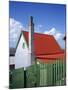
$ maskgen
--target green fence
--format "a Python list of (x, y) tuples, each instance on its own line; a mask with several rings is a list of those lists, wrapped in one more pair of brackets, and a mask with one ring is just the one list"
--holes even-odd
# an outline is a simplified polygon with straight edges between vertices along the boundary
[(31, 66), (26, 68), (26, 71), (24, 71), (24, 68), (17, 69), (13, 70), (10, 74), (11, 74), (10, 77), (11, 75), (10, 80), (10, 88), (20, 88), (29, 87), (33, 87), (48, 86), (52, 86), (61, 85), (65, 85), (66, 83), (66, 64), (64, 60), (56, 60), (53, 62), (46, 63), (36, 62), (37, 63)]
[(38, 66), (39, 66), (40, 73), (40, 77), (39, 80), (40, 78), (40, 82), (39, 86), (51, 86), (64, 85), (66, 84), (66, 79), (65, 81), (66, 75), (66, 65), (64, 60), (58, 60), (60, 59), (56, 60), (52, 63), (53, 62), (45, 63), (46, 64), (42, 63), (39, 62)]
[(23, 88), (24, 86), (24, 68), (19, 68), (21, 69), (16, 69), (12, 71), (11, 70), (10, 76), (10, 80), (9, 84), (10, 88)]
[[(39, 71), (39, 67), (35, 64), (31, 66), (26, 68), (26, 71), (24, 71), (24, 68), (16, 69), (12, 71), (11, 70), (10, 77), (10, 88), (19, 88), (30, 87), (34, 87), (39, 86), (39, 77), (40, 79), (39, 74), (40, 76)], [(24, 77), (24, 75), (25, 75), (25, 76)], [(25, 86), (25, 84), (26, 84), (26, 85)]]
[(39, 86), (39, 77), (40, 79), (39, 75), (40, 77), (39, 71), (39, 67), (35, 64), (29, 67), (27, 67), (26, 72), (26, 87), (35, 87)]

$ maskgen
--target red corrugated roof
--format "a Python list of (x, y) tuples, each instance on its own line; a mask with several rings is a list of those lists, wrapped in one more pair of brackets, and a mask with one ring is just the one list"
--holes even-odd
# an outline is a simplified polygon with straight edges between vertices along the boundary
[(56, 58), (59, 59), (65, 59), (64, 56), (65, 58), (65, 54), (63, 53), (59, 53), (61, 54), (57, 54), (47, 55), (37, 55), (37, 58), (42, 59), (40, 58), (45, 59), (50, 59), (55, 60)]
[[(62, 49), (61, 49), (59, 45), (55, 39), (52, 35), (42, 34), (38, 33), (34, 33), (34, 48), (36, 57), (43, 60), (48, 59), (46, 60), (50, 59), (48, 60), (59, 58), (64, 58), (64, 54)], [(24, 31), (23, 31), (25, 38), (28, 44), (29, 41), (28, 36), (28, 32)]]
[(62, 61), (66, 60), (66, 52), (64, 50), (64, 52), (56, 54), (46, 55), (40, 55), (36, 56), (37, 60), (41, 61), (39, 62), (48, 63), (53, 63), (57, 60), (62, 60)]
[[(51, 35), (44, 34), (34, 33), (34, 47), (35, 53), (36, 55), (41, 54), (49, 54), (58, 53), (62, 52), (62, 50), (53, 36)], [(24, 31), (23, 33), (24, 33), (25, 38), (28, 44), (28, 39), (29, 41), (28, 36), (28, 32)]]

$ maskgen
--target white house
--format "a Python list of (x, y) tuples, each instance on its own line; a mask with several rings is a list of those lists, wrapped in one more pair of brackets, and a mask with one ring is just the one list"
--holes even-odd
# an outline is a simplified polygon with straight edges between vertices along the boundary
[(22, 30), (16, 47), (15, 50), (11, 50), (13, 51), (11, 52), (15, 54), (13, 55), (14, 54), (11, 55), (10, 58), (10, 64), (11, 66), (15, 64), (15, 69), (19, 68), (24, 67), (24, 69), (29, 66), (35, 62), (35, 58), (36, 59), (43, 56), (43, 55), (47, 55), (56, 54), (63, 53), (62, 49), (61, 48), (58, 44), (54, 37), (51, 35), (44, 34), (38, 33), (34, 33), (34, 28), (33, 17), (30, 18), (29, 27), (29, 32), (23, 31)]
[[(33, 36), (34, 32), (33, 34), (34, 30), (34, 27), (33, 18), (31, 15), (29, 26), (29, 33), (30, 31), (29, 36), (29, 49), (27, 43), (24, 36), (22, 32), (21, 33), (16, 47), (16, 51), (15, 49), (16, 52), (14, 52), (13, 51), (14, 55), (10, 55), (10, 67), (15, 64), (15, 70), (17, 68), (21, 68), (22, 67), (26, 68), (26, 67), (31, 65), (31, 62), (32, 64), (34, 60), (33, 47), (34, 47), (33, 44), (34, 46), (33, 41)], [(11, 51), (10, 49), (10, 53), (12, 53)], [(32, 62), (32, 60), (33, 60), (33, 61)]]

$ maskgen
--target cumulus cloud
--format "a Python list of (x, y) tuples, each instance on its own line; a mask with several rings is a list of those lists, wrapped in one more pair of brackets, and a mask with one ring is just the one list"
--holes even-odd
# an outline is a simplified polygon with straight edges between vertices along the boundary
[(10, 25), (9, 23), (10, 31), (9, 29), (10, 37), (10, 45), (13, 46), (11, 45), (16, 44), (18, 38), (22, 29), (25, 30), (25, 29), (21, 23), (13, 18), (10, 18)]
[(63, 34), (59, 33), (58, 32), (55, 36), (56, 39), (59, 40), (57, 39), (62, 39), (63, 38)]
[(53, 28), (51, 30), (43, 32), (46, 34), (55, 35), (56, 34), (56, 30), (57, 29)]

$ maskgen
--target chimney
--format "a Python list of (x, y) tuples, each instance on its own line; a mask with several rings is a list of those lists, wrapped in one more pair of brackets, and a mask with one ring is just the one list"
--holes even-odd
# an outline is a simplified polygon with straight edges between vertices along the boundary
[(33, 64), (35, 60), (34, 51), (34, 28), (33, 17), (31, 15), (29, 25), (29, 59), (31, 63), (32, 64)]

